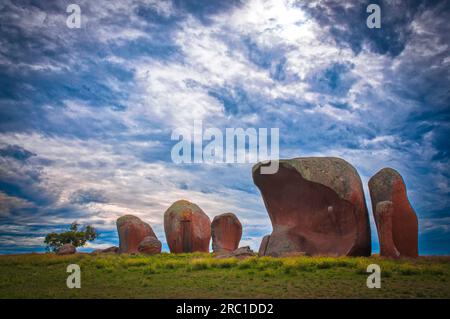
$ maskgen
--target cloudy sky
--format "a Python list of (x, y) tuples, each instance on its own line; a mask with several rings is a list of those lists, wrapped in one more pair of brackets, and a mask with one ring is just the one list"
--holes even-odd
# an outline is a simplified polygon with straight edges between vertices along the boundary
[[(260, 195), (251, 178), (251, 164), (173, 164), (170, 153), (175, 142), (170, 139), (173, 129), (192, 126), (194, 120), (202, 120), (205, 127), (280, 128), (280, 157), (317, 156), (339, 156), (352, 163), (360, 172), (368, 201), (367, 180), (382, 167), (394, 167), (404, 176), (411, 202), (419, 217), (421, 254), (450, 254), (450, 176), (449, 172), (450, 100), (450, 4), (446, 1), (260, 1), (99, 1), (18, 1), (2, 0), (0, 4), (0, 253), (44, 251), (43, 238), (47, 232), (65, 229), (74, 220), (96, 226), (102, 236), (85, 250), (118, 244), (114, 221), (123, 214), (135, 214), (150, 223), (167, 250), (162, 224), (164, 211), (177, 199), (187, 199), (196, 203), (211, 217), (224, 212), (234, 212), (244, 224), (242, 244), (257, 249), (262, 236), (271, 232), (271, 225)], [(366, 25), (368, 3), (381, 4), (382, 29), (369, 29)], [(66, 7), (72, 3), (80, 4), (82, 21), (80, 30), (66, 27)], [(372, 226), (373, 250), (378, 251), (376, 232)]]

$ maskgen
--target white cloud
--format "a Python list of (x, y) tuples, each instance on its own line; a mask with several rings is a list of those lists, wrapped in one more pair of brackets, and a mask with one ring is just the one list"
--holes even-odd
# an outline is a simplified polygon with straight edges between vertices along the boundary
[(11, 211), (14, 210), (20, 210), (26, 208), (31, 208), (35, 206), (34, 204), (28, 201), (18, 197), (8, 195), (3, 192), (0, 191), (0, 216), (3, 217), (7, 217), (9, 216)]
[[(24, 165), (6, 159), (1, 172), (6, 179), (19, 178), (24, 184), (33, 182), (26, 178), (37, 169), (42, 175), (37, 190), (46, 190), (56, 198), (48, 211), (27, 219), (28, 223), (45, 222), (49, 224), (71, 223), (73, 216), (52, 216), (52, 210), (67, 207), (76, 209), (80, 222), (92, 222), (111, 230), (117, 217), (124, 214), (135, 214), (161, 229), (163, 212), (173, 201), (184, 198), (199, 204), (210, 217), (228, 211), (235, 212), (246, 225), (270, 229), (270, 223), (259, 194), (242, 190), (251, 188), (250, 166), (177, 166), (154, 155), (157, 151), (170, 154), (169, 131), (175, 127), (191, 127), (194, 119), (202, 119), (206, 125), (218, 127), (281, 126), (281, 139), (285, 141), (280, 153), (290, 156), (310, 155), (343, 157), (359, 169), (364, 183), (379, 169), (386, 166), (398, 168), (412, 186), (410, 193), (423, 210), (433, 205), (445, 208), (446, 203), (436, 204), (434, 194), (422, 192), (421, 177), (413, 174), (414, 166), (430, 166), (433, 170), (429, 177), (436, 185), (440, 195), (448, 193), (449, 184), (443, 173), (448, 168), (442, 163), (429, 164), (437, 152), (433, 144), (433, 130), (414, 143), (399, 136), (402, 125), (423, 105), (398, 93), (406, 90), (401, 74), (406, 69), (414, 71), (415, 63), (431, 60), (430, 70), (446, 63), (445, 44), (433, 35), (439, 23), (427, 24), (432, 18), (425, 13), (418, 15), (413, 24), (413, 35), (402, 53), (396, 57), (374, 53), (365, 47), (357, 54), (348, 47), (339, 46), (327, 28), (308, 16), (294, 1), (270, 1), (250, 0), (232, 9), (211, 16), (207, 25), (191, 14), (181, 11), (169, 1), (83, 1), (84, 29), (77, 33), (64, 29), (66, 11), (46, 13), (36, 7), (22, 9), (11, 2), (6, 4), (14, 10), (9, 21), (15, 21), (26, 36), (38, 38), (47, 52), (56, 52), (58, 48), (72, 49), (61, 56), (42, 56), (34, 62), (17, 62), (7, 58), (16, 49), (0, 38), (0, 64), (40, 73), (79, 70), (94, 72), (84, 63), (81, 43), (109, 48), (104, 56), (92, 61), (121, 67), (133, 74), (131, 81), (121, 82), (112, 74), (106, 74), (101, 82), (115, 94), (126, 93), (126, 98), (117, 98), (126, 108), (118, 113), (109, 105), (92, 105), (74, 98), (47, 104), (44, 109), (49, 125), (73, 128), (73, 133), (62, 136), (33, 133), (0, 133), (0, 140), (9, 144), (17, 144), (37, 154)], [(138, 6), (144, 4), (165, 17), (184, 17), (169, 27), (167, 44), (176, 46), (176, 54), (165, 56), (147, 54), (126, 56), (122, 50), (118, 53), (113, 49), (135, 45), (140, 41), (147, 44), (160, 39), (153, 28), (158, 23), (137, 15)], [(324, 73), (335, 65), (344, 65), (349, 68), (335, 75), (349, 81), (348, 86), (340, 92), (323, 90), (314, 81), (323, 82)], [(102, 192), (109, 202), (75, 205), (70, 202), (71, 195), (81, 189), (91, 189)], [(211, 95), (213, 89), (225, 90), (236, 102), (237, 112), (229, 112), (218, 98)], [(5, 215), (13, 208), (26, 208), (29, 203), (3, 194), (4, 208), (0, 208), (0, 214)], [(347, 132), (354, 145), (345, 145), (340, 136), (334, 136), (323, 127), (332, 127)], [(259, 236), (246, 236), (245, 242), (257, 249)], [(285, 79), (273, 76), (280, 67)], [(239, 101), (239, 93), (244, 93), (247, 100)], [(421, 75), (410, 72), (417, 81)], [(428, 205), (418, 199), (426, 197)], [(148, 159), (141, 154), (151, 153)], [(337, 103), (346, 107), (333, 107)], [(45, 31), (46, 38), (39, 36)]]

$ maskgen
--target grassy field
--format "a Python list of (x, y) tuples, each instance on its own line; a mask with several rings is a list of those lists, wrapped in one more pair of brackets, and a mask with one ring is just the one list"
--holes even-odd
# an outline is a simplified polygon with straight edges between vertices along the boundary
[[(243, 260), (231, 259), (217, 259), (208, 254), (180, 254), (176, 255), (164, 253), (156, 256), (102, 255), (79, 254), (68, 256), (57, 256), (52, 254), (0, 255), (0, 298), (342, 298), (450, 298), (450, 257), (422, 257), (416, 260), (390, 260), (377, 257), (363, 258), (299, 257), (276, 258), (264, 257), (254, 257)], [(382, 285), (380, 289), (368, 289), (366, 285), (367, 274), (366, 267), (373, 263), (380, 265), (382, 272)], [(74, 263), (81, 266), (81, 289), (68, 289), (66, 285), (66, 266)]]

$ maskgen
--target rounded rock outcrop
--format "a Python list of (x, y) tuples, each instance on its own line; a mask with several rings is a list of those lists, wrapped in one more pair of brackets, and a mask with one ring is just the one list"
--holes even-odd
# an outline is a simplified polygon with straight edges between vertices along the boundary
[(214, 218), (211, 224), (212, 246), (214, 253), (224, 253), (231, 252), (237, 249), (242, 236), (242, 225), (236, 215), (232, 213), (226, 213), (214, 217)]
[(179, 200), (172, 204), (166, 211), (164, 215), (164, 227), (167, 243), (171, 252), (176, 253), (199, 252), (209, 252), (209, 247), (211, 236), (211, 223), (209, 217), (203, 212), (199, 206), (186, 200)]
[(144, 238), (148, 236), (157, 238), (150, 225), (144, 222), (139, 218), (135, 216), (131, 215), (126, 215), (117, 219), (117, 227), (119, 238), (119, 253), (138, 253), (138, 247)]

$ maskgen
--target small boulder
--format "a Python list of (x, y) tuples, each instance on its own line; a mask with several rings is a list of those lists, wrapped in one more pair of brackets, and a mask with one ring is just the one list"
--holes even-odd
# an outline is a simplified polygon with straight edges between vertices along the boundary
[(156, 236), (149, 224), (145, 223), (139, 218), (135, 216), (131, 215), (126, 215), (117, 219), (117, 226), (119, 238), (119, 249), (120, 253), (138, 253), (138, 246), (146, 236), (156, 237)]
[(146, 236), (141, 242), (138, 247), (139, 254), (140, 253), (149, 255), (153, 255), (161, 253), (162, 244), (161, 243), (156, 237)]
[(115, 246), (113, 246), (103, 249), (96, 249), (91, 252), (93, 254), (110, 253), (119, 253), (119, 247)]
[(228, 258), (235, 257), (241, 259), (245, 258), (250, 257), (256, 256), (256, 253), (252, 250), (251, 250), (249, 246), (243, 246), (245, 247), (241, 247), (231, 252), (225, 254), (221, 254), (216, 256), (218, 258)]
[(242, 235), (242, 226), (239, 220), (234, 213), (226, 213), (214, 217), (214, 218), (211, 224), (212, 246), (214, 253), (229, 252), (233, 251), (237, 249)]
[(209, 217), (197, 205), (186, 200), (179, 200), (172, 204), (166, 211), (164, 215), (164, 226), (167, 242), (171, 252), (174, 253), (201, 252), (209, 252), (209, 247), (211, 236), (211, 223)]
[(65, 244), (57, 249), (56, 252), (57, 255), (64, 255), (75, 254), (76, 252), (76, 247), (69, 243), (67, 244)]

